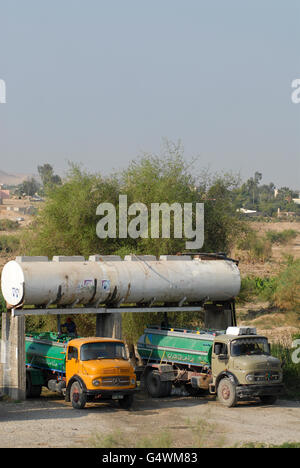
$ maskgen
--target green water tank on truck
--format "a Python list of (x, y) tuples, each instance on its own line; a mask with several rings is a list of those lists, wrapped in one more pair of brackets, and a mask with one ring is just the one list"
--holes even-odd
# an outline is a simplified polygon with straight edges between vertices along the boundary
[(269, 343), (266, 337), (256, 335), (256, 328), (236, 327), (228, 327), (226, 332), (213, 332), (197, 330), (187, 330), (172, 328), (165, 328), (153, 326), (146, 329), (138, 342), (138, 351), (144, 365), (136, 370), (137, 374), (144, 379), (146, 388), (151, 396), (156, 397), (168, 396), (171, 392), (173, 386), (183, 386), (192, 395), (197, 395), (204, 391), (217, 395), (220, 402), (229, 407), (235, 406), (238, 400), (249, 399), (259, 397), (263, 403), (273, 404), (283, 390), (281, 362), (276, 358), (271, 356)]

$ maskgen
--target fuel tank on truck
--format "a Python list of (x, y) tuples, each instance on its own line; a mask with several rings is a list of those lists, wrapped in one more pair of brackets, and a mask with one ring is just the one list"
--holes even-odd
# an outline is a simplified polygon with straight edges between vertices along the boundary
[(161, 362), (165, 361), (174, 363), (185, 364), (196, 366), (211, 366), (211, 356), (215, 335), (212, 333), (193, 330), (165, 329), (156, 327), (146, 328), (143, 335), (139, 339), (137, 345), (138, 352), (142, 360), (146, 362), (153, 361)]
[(18, 257), (13, 261), (8, 262), (3, 268), (1, 280), (2, 293), (9, 307), (20, 307), (24, 305), (45, 306), (55, 305), (70, 306), (78, 305), (91, 306), (105, 305), (171, 303), (181, 304), (186, 303), (198, 303), (204, 301), (224, 301), (231, 300), (239, 293), (241, 281), (239, 269), (235, 262), (227, 258), (215, 259), (194, 258), (187, 256), (162, 256), (158, 259), (152, 256), (126, 256), (124, 260), (117, 256), (103, 256), (95, 255), (86, 260), (82, 257), (54, 257), (52, 261), (48, 261), (47, 257)]
[(30, 367), (53, 371), (63, 373), (65, 372), (65, 360), (67, 345), (71, 337), (67, 337), (63, 338), (52, 332), (47, 332), (43, 333), (26, 333), (25, 341), (26, 365)]

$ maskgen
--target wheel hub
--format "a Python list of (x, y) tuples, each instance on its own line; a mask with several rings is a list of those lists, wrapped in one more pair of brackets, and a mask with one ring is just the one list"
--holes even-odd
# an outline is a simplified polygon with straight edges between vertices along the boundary
[(77, 389), (73, 392), (73, 394), (72, 398), (75, 403), (77, 403), (79, 400), (79, 393)]
[(228, 386), (226, 384), (222, 390), (222, 396), (224, 400), (228, 400), (230, 397), (230, 390)]

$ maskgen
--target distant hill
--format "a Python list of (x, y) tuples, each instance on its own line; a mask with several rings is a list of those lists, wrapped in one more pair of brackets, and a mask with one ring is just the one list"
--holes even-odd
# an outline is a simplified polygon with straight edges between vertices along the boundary
[(17, 185), (21, 183), (28, 178), (34, 176), (31, 174), (9, 174), (1, 170), (0, 171), (0, 184), (15, 185)]

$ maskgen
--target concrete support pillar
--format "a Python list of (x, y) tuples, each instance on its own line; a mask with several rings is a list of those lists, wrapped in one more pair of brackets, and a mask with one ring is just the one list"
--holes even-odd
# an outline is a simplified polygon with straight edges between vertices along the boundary
[(228, 327), (233, 325), (232, 313), (231, 309), (216, 305), (205, 305), (205, 328), (215, 330), (226, 330)]
[(1, 348), (1, 362), (2, 366), (1, 371), (2, 371), (1, 378), (1, 382), (2, 392), (7, 395), (9, 395), (10, 385), (11, 367), (10, 362), (11, 348), (10, 339), (11, 317), (11, 313), (2, 313), (2, 325)]
[(1, 352), (1, 369), (0, 384), (2, 388), (2, 392), (14, 400), (24, 400), (26, 397), (26, 380), (25, 357), (25, 316), (15, 317), (12, 316), (11, 312), (2, 313), (2, 329)]
[(96, 337), (108, 337), (118, 339), (122, 339), (122, 318), (121, 313), (112, 313), (108, 314), (97, 314), (96, 325)]

